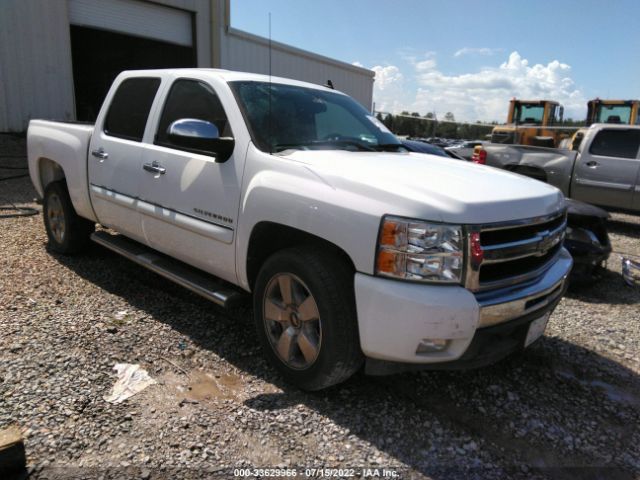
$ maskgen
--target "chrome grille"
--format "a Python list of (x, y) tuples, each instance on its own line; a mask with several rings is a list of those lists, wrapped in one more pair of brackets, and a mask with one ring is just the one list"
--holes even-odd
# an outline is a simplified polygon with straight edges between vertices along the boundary
[[(559, 253), (564, 239), (566, 226), (566, 209), (552, 215), (511, 222), (473, 226), (467, 227), (467, 258), (465, 286), (472, 291), (481, 291), (495, 289), (526, 282), (535, 278), (543, 273), (552, 265)], [(476, 255), (471, 254), (474, 242), (480, 245), (475, 245)], [(479, 260), (477, 248), (481, 249), (482, 254)]]

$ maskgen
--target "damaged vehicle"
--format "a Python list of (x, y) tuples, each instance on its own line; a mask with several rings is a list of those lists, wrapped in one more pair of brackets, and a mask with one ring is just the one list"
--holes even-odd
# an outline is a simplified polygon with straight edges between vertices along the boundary
[(499, 168), (517, 173), (546, 182), (559, 188), (566, 197), (599, 206), (608, 210), (640, 214), (640, 126), (605, 124), (593, 124), (586, 132), (577, 151), (521, 145), (509, 145), (489, 144), (477, 147), (472, 158), (473, 162)]
[(609, 217), (609, 213), (602, 209), (576, 200), (567, 199), (567, 227), (564, 245), (574, 258), (574, 266), (570, 277), (572, 285), (580, 285), (590, 283), (598, 279), (603, 270), (612, 251), (612, 247), (607, 230), (607, 221)]
[(318, 390), (342, 382), (364, 366), (366, 374), (383, 374), (419, 368), (469, 368), (488, 365), (531, 345), (542, 336), (550, 316), (566, 290), (573, 259), (563, 246), (566, 226), (566, 204), (558, 189), (522, 176), (447, 158), (410, 153), (385, 126), (352, 98), (330, 88), (287, 79), (237, 72), (202, 69), (172, 69), (123, 72), (117, 77), (93, 126), (32, 119), (27, 134), (29, 169), (32, 181), (43, 202), (43, 217), (51, 251), (63, 254), (77, 253), (93, 241), (225, 308), (252, 298), (256, 336), (266, 357), (288, 382), (306, 390)]

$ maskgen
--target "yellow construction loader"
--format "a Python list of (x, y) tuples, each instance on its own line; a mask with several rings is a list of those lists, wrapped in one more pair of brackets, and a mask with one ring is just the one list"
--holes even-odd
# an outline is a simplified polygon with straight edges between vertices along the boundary
[(596, 123), (607, 123), (636, 125), (640, 124), (640, 100), (604, 100), (598, 98), (588, 101), (586, 126)]
[(491, 143), (514, 144), (548, 147), (556, 147), (561, 140), (568, 137), (567, 133), (558, 128), (562, 124), (564, 109), (558, 102), (547, 100), (518, 100), (514, 97), (510, 102), (507, 125), (494, 127), (491, 136)]
[[(587, 116), (585, 124), (587, 127), (595, 123), (626, 124), (629, 125), (640, 125), (640, 100), (604, 100), (597, 98), (587, 102)], [(577, 151), (588, 128), (580, 128), (575, 132), (570, 141), (566, 144), (566, 148)]]

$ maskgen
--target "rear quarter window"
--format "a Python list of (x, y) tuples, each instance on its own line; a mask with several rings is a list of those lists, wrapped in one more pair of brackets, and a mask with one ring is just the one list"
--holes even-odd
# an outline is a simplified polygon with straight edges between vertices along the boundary
[(624, 158), (636, 159), (640, 145), (640, 130), (606, 129), (597, 133), (589, 149), (589, 153), (595, 155)]
[(103, 130), (107, 135), (140, 142), (142, 140), (149, 113), (160, 83), (160, 78), (131, 78), (123, 81), (119, 86), (111, 102), (104, 124)]

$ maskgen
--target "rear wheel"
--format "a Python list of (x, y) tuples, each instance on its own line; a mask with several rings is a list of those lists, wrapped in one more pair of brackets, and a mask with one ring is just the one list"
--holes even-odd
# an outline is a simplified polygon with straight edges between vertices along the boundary
[(43, 218), (51, 250), (59, 253), (68, 254), (76, 253), (85, 249), (89, 242), (90, 234), (95, 230), (95, 223), (78, 216), (73, 207), (66, 185), (63, 180), (49, 183), (45, 189), (43, 201)]
[(265, 262), (258, 275), (254, 291), (254, 313), (257, 332), (267, 357), (287, 381), (305, 390), (318, 390), (344, 381), (362, 365), (363, 356), (360, 348), (353, 290), (353, 273), (347, 264), (331, 253), (305, 248), (292, 248), (276, 253)]

